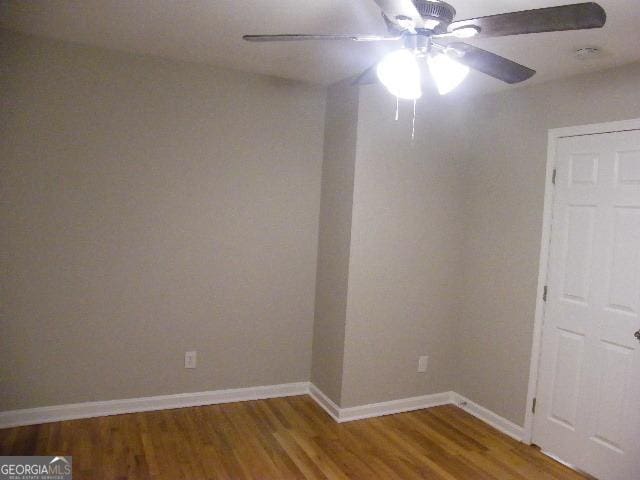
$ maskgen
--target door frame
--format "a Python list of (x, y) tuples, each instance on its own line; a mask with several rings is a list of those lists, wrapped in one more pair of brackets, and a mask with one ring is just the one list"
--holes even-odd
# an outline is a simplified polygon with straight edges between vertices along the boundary
[(533, 433), (534, 415), (532, 411), (533, 401), (537, 394), (537, 386), (539, 374), (539, 364), (541, 353), (542, 329), (544, 322), (546, 304), (543, 298), (544, 288), (547, 283), (548, 265), (552, 232), (554, 193), (553, 182), (557, 145), (560, 139), (568, 137), (610, 133), (625, 131), (640, 130), (640, 118), (626, 120), (553, 129), (548, 130), (548, 140), (543, 217), (536, 302), (532, 345), (524, 430), (522, 439), (524, 443), (531, 444), (533, 439)]

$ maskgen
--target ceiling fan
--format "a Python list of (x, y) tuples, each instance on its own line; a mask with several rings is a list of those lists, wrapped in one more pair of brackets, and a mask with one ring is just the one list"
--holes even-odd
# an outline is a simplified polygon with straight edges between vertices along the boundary
[(403, 41), (403, 47), (389, 53), (376, 65), (368, 69), (356, 78), (355, 84), (375, 83), (379, 79), (395, 97), (415, 100), (422, 95), (420, 73), (418, 59), (426, 58), (430, 72), (440, 93), (445, 94), (457, 87), (464, 79), (471, 68), (510, 84), (524, 81), (536, 74), (534, 70), (498, 55), (461, 41), (470, 38), (484, 38), (546, 32), (600, 28), (606, 23), (606, 13), (599, 4), (591, 2), (513, 12), (463, 20), (455, 21), (456, 10), (449, 4), (442, 1), (424, 0), (374, 0), (380, 8), (389, 32), (388, 36), (351, 34), (322, 35), (310, 34), (244, 35), (245, 40), (255, 42), (316, 40), (343, 40), (360, 42)]

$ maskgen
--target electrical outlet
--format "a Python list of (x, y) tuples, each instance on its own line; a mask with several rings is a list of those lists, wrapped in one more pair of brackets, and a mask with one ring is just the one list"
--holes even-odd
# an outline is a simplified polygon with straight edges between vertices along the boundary
[(423, 373), (427, 371), (428, 363), (428, 357), (429, 356), (425, 355), (424, 356), (420, 356), (418, 362), (418, 367), (417, 371), (421, 373)]
[(185, 354), (184, 368), (188, 369), (192, 369), (196, 368), (197, 364), (197, 351), (186, 351)]

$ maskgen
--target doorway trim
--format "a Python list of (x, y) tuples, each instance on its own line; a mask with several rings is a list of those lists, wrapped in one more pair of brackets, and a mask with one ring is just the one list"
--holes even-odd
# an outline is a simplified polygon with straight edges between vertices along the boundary
[(548, 141), (542, 231), (539, 264), (536, 303), (532, 344), (524, 429), (522, 441), (531, 445), (533, 438), (533, 431), (534, 415), (532, 411), (533, 403), (537, 393), (537, 388), (541, 350), (542, 332), (545, 313), (544, 289), (547, 281), (549, 254), (553, 220), (553, 211), (554, 195), (553, 180), (557, 143), (561, 138), (588, 135), (611, 133), (625, 131), (640, 130), (640, 118), (626, 120), (553, 129), (548, 130)]

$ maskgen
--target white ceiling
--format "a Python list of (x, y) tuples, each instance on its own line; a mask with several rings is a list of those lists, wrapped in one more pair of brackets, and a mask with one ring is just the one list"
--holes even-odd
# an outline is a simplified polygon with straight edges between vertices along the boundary
[[(326, 85), (358, 73), (377, 61), (389, 45), (342, 42), (296, 42), (259, 44), (243, 42), (242, 34), (274, 33), (387, 33), (374, 0), (39, 0), (0, 0), (0, 26), (23, 32), (125, 51), (223, 66), (236, 69)], [(538, 82), (588, 71), (599, 70), (640, 60), (640, 0), (598, 0), (608, 13), (606, 28), (596, 30), (528, 35), (473, 41), (477, 45), (536, 69), (539, 73), (527, 83)], [(578, 2), (573, 0), (449, 0), (458, 10), (457, 19)], [(578, 60), (573, 54), (574, 49), (584, 46), (600, 46), (604, 52), (600, 58), (589, 61)], [(476, 90), (491, 90), (504, 87), (502, 83), (477, 73), (473, 78)]]

